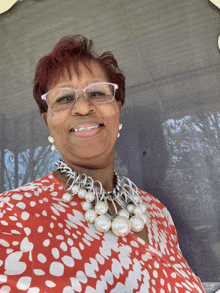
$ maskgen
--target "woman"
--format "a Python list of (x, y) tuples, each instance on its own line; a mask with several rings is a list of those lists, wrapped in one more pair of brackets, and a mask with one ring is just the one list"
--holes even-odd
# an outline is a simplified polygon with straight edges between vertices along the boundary
[(125, 80), (112, 54), (108, 51), (99, 57), (92, 49), (92, 42), (81, 36), (62, 38), (50, 54), (42, 58), (37, 65), (34, 83), (34, 97), (50, 133), (49, 139), (53, 149), (57, 148), (63, 157), (57, 164), (57, 171), (13, 191), (3, 193), (1, 197), (1, 243), (2, 247), (0, 264), (1, 292), (26, 292), (31, 293), (48, 292), (87, 292), (204, 292), (199, 279), (193, 273), (183, 257), (179, 248), (175, 228), (169, 213), (163, 205), (151, 195), (139, 190), (128, 178), (120, 177), (114, 173), (114, 146), (120, 129), (119, 116), (124, 102)]

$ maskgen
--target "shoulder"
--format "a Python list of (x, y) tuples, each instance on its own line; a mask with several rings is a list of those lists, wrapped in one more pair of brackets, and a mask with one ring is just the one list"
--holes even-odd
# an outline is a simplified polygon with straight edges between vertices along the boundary
[(172, 218), (167, 208), (155, 197), (149, 193), (139, 189), (138, 188), (139, 194), (142, 198), (145, 203), (152, 208), (159, 210), (163, 215), (166, 219), (169, 225), (174, 225)]
[(150, 204), (148, 205), (153, 205), (162, 210), (166, 207), (155, 197), (151, 194), (140, 189), (138, 189), (139, 196), (143, 199), (144, 202)]
[(48, 186), (53, 185), (56, 183), (56, 180), (52, 173), (50, 173), (45, 176), (37, 180), (31, 182), (15, 189), (14, 190), (6, 191), (1, 194), (0, 195), (0, 208), (2, 204), (6, 203), (10, 205), (11, 203), (13, 206), (13, 200), (17, 201), (23, 198), (23, 196), (28, 197), (28, 195), (32, 194), (35, 192), (39, 192), (39, 189), (47, 188)]
[[(23, 234), (23, 229), (29, 221), (29, 225), (35, 225), (40, 214), (44, 213), (45, 205), (49, 204), (52, 197), (55, 196), (55, 197), (59, 196), (59, 190), (61, 187), (57, 180), (51, 172), (49, 174), (39, 179), (29, 183), (16, 189), (4, 192), (0, 196), (0, 224), (3, 224), (5, 233), (8, 233), (8, 229), (17, 230), (19, 229), (15, 225), (20, 225), (19, 235)], [(31, 221), (34, 219), (33, 224)]]

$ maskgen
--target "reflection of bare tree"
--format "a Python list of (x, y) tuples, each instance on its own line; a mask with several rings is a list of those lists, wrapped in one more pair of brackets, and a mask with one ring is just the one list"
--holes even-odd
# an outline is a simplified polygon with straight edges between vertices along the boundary
[(49, 146), (45, 148), (42, 147), (38, 147), (34, 150), (30, 150), (28, 149), (17, 155), (6, 149), (4, 156), (4, 169), (1, 165), (1, 170), (4, 170), (4, 190), (10, 190), (16, 188), (29, 182), (36, 179), (40, 178), (45, 175), (54, 170), (54, 163), (60, 156), (58, 152), (52, 153)]
[(180, 190), (181, 185), (184, 185), (184, 189), (193, 189), (198, 193), (208, 188), (210, 194), (210, 188), (217, 192), (220, 184), (220, 146), (219, 142), (220, 134), (220, 113), (208, 113), (203, 117), (187, 116), (180, 120), (169, 120), (164, 123), (164, 133), (170, 155), (169, 170), (167, 174), (167, 181), (171, 183), (172, 187), (178, 184), (178, 190)]
[(214, 265), (220, 268), (220, 205), (219, 197), (220, 177), (220, 113), (208, 113), (202, 117), (191, 116), (187, 116), (179, 120), (170, 119), (163, 124), (165, 137), (170, 159), (166, 174), (166, 185), (167, 189), (172, 190), (176, 196), (175, 200), (181, 207), (181, 215), (188, 222), (192, 223), (194, 231), (202, 241), (204, 249), (209, 252), (208, 258), (214, 255), (213, 261), (218, 263)]

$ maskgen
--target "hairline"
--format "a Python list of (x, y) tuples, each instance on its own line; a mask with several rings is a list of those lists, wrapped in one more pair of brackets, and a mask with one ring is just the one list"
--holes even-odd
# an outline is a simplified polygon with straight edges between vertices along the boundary
[(76, 60), (72, 59), (77, 62), (70, 62), (67, 64), (65, 64), (60, 68), (52, 72), (50, 77), (47, 83), (45, 92), (48, 92), (52, 86), (53, 87), (56, 84), (61, 77), (68, 76), (69, 78), (69, 80), (71, 80), (73, 75), (73, 69), (74, 71), (74, 75), (76, 74), (78, 78), (81, 78), (81, 73), (79, 69), (79, 65), (80, 63), (92, 73), (92, 64), (90, 63), (94, 62), (99, 65), (102, 70), (104, 73), (108, 82), (112, 82), (112, 81), (107, 72), (104, 66), (100, 61), (95, 58), (91, 56), (84, 56), (87, 58), (81, 58), (78, 60)]

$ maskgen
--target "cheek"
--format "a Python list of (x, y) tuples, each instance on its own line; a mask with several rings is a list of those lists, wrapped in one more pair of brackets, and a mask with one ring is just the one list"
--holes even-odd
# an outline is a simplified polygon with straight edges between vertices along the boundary
[(65, 119), (66, 119), (66, 118), (68, 114), (67, 110), (68, 110), (70, 109), (65, 109), (61, 111), (57, 111), (51, 110), (49, 107), (47, 114), (48, 120), (52, 121), (50, 122), (52, 123), (56, 123)]
[(57, 134), (62, 133), (64, 134), (65, 119), (64, 115), (59, 115), (56, 113), (52, 113), (47, 115), (51, 115), (49, 116), (48, 117), (48, 128), (52, 136), (56, 136)]
[(118, 104), (114, 104), (112, 105), (110, 106), (112, 107), (106, 107), (102, 110), (103, 116), (105, 116), (106, 119), (112, 123), (115, 122), (117, 123), (119, 119), (119, 109), (117, 105)]
[(110, 120), (111, 118), (111, 123), (115, 126), (116, 130), (117, 131), (118, 131), (119, 121), (119, 115), (120, 113), (117, 107), (116, 110), (112, 114)]

